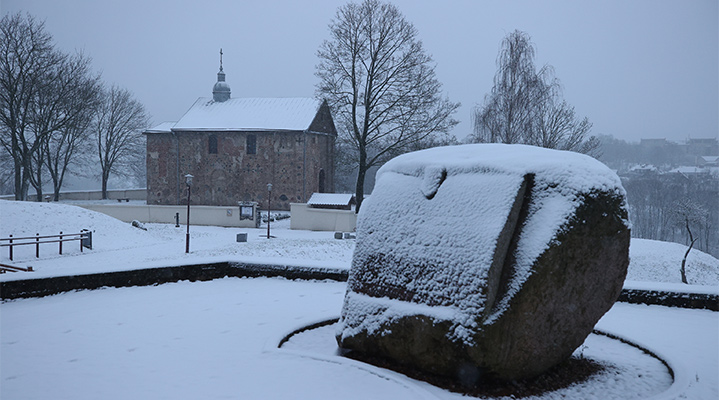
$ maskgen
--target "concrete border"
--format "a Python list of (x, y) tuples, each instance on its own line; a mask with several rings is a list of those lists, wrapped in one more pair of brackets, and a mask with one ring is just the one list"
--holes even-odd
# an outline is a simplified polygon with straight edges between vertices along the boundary
[(662, 305), (673, 307), (697, 309), (705, 309), (713, 311), (719, 311), (719, 295), (702, 293), (687, 293), (653, 290), (623, 289), (617, 301), (633, 304)]
[(284, 277), (288, 279), (325, 280), (347, 281), (348, 270), (327, 268), (313, 268), (282, 265), (252, 264), (232, 262), (218, 262), (216, 263), (142, 269), (92, 274), (18, 280), (0, 282), (0, 299), (5, 300), (20, 298), (41, 297), (76, 290), (91, 290), (106, 287), (116, 287), (149, 286), (186, 280), (193, 281), (205, 281), (227, 277)]
[[(235, 262), (218, 262), (206, 264), (195, 264), (171, 267), (163, 267), (91, 274), (32, 279), (17, 280), (0, 282), (0, 299), (7, 300), (20, 298), (41, 297), (76, 290), (91, 290), (106, 287), (117, 287), (148, 286), (185, 280), (194, 281), (205, 281), (227, 277), (282, 277), (291, 279), (347, 281), (349, 270), (336, 268), (319, 268), (284, 265), (258, 264)], [(719, 311), (719, 294), (683, 293), (654, 290), (623, 289), (617, 301), (635, 304), (660, 305), (674, 307)]]

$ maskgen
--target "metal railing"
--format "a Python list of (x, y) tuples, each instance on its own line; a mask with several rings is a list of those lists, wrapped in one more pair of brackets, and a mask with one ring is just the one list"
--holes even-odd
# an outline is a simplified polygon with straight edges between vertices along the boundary
[(40, 255), (40, 244), (54, 243), (58, 243), (58, 250), (61, 256), (64, 242), (73, 241), (80, 241), (80, 251), (82, 252), (84, 248), (92, 249), (92, 232), (88, 230), (83, 230), (79, 233), (64, 233), (62, 232), (58, 235), (48, 235), (40, 236), (39, 233), (34, 236), (28, 237), (14, 237), (10, 234), (8, 238), (0, 238), (0, 247), (9, 247), (9, 259), (13, 261), (13, 250), (15, 246), (30, 245), (35, 245), (35, 255), (38, 259)]
[(34, 271), (32, 267), (30, 266), (26, 267), (26, 268), (4, 264), (0, 263), (0, 274), (8, 272), (21, 272), (19, 271), (28, 272), (32, 272)]

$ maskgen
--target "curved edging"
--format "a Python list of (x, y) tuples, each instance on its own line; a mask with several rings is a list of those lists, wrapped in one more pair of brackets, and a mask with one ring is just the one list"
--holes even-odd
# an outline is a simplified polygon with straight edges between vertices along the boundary
[(647, 400), (667, 400), (685, 397), (685, 392), (691, 385), (691, 375), (688, 371), (687, 366), (678, 361), (663, 355), (659, 352), (650, 349), (638, 343), (617, 334), (595, 328), (592, 333), (605, 336), (611, 339), (617, 340), (636, 348), (648, 355), (660, 361), (668, 370), (672, 378), (672, 383), (668, 389), (656, 394)]
[[(344, 281), (348, 279), (349, 270), (337, 268), (322, 268), (285, 265), (259, 264), (235, 262), (218, 262), (214, 263), (152, 268), (81, 275), (76, 275), (0, 282), (0, 299), (5, 300), (18, 298), (41, 297), (69, 291), (86, 289), (90, 290), (105, 287), (149, 286), (186, 280), (193, 281), (204, 281), (228, 277), (283, 277), (289, 279), (328, 280)], [(623, 289), (617, 301), (636, 304), (661, 305), (675, 307), (701, 309), (719, 311), (719, 295), (699, 293), (683, 293), (653, 290)]]
[(282, 338), (277, 345), (277, 348), (281, 348), (286, 342), (290, 340), (291, 337), (300, 333), (310, 330), (315, 329), (329, 325), (331, 325), (339, 321), (339, 318), (332, 318), (334, 319), (325, 320), (308, 325), (304, 326), (289, 333)]
[(105, 287), (116, 287), (149, 286), (186, 280), (193, 281), (205, 281), (227, 277), (283, 277), (289, 279), (328, 280), (347, 281), (348, 271), (343, 269), (302, 267), (282, 265), (256, 264), (232, 262), (218, 262), (207, 264), (200, 264), (121, 271), (92, 274), (65, 276), (0, 282), (0, 299), (6, 300), (18, 298), (41, 297), (69, 291), (86, 289), (90, 290)]
[(698, 309), (705, 309), (715, 311), (719, 311), (719, 296), (715, 294), (697, 293), (686, 293), (652, 290), (628, 289), (623, 289), (617, 301), (635, 304), (660, 305), (674, 307)]

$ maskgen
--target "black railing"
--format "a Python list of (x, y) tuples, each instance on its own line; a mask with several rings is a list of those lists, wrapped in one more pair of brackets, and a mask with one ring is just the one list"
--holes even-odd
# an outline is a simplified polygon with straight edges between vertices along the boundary
[(92, 232), (88, 230), (83, 230), (79, 233), (64, 233), (62, 232), (58, 235), (48, 235), (40, 236), (39, 234), (29, 237), (14, 237), (10, 234), (8, 238), (0, 238), (0, 247), (9, 247), (9, 259), (13, 261), (13, 250), (15, 246), (30, 245), (35, 245), (35, 254), (36, 258), (39, 258), (40, 250), (40, 244), (54, 243), (58, 243), (58, 250), (60, 255), (62, 254), (63, 246), (63, 242), (74, 241), (80, 241), (80, 251), (82, 252), (84, 248), (92, 249)]
[(0, 274), (8, 272), (21, 272), (19, 271), (28, 272), (32, 272), (34, 271), (32, 267), (30, 266), (26, 267), (26, 268), (4, 264), (0, 263)]

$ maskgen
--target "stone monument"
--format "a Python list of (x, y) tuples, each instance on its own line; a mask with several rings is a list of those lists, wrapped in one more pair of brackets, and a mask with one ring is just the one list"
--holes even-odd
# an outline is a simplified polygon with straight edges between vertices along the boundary
[(630, 234), (624, 192), (617, 174), (591, 157), (575, 153), (518, 145), (484, 144), (435, 148), (398, 156), (380, 169), (372, 195), (364, 202), (358, 218), (357, 240), (337, 337), (339, 347), (432, 374), (451, 377), (471, 386), (484, 376), (508, 380), (533, 377), (569, 358), (619, 296), (627, 270)]

